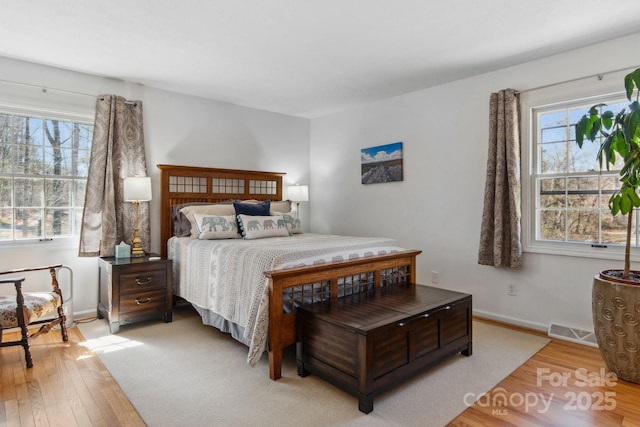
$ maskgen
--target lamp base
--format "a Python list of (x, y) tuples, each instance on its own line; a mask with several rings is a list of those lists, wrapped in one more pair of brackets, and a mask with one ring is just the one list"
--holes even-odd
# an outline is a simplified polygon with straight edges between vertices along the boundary
[(139, 236), (139, 231), (136, 227), (136, 229), (134, 229), (134, 235), (132, 240), (131, 253), (131, 257), (140, 257), (145, 256), (145, 253), (141, 246), (141, 240)]
[(146, 255), (146, 254), (143, 250), (137, 251), (133, 251), (132, 249), (131, 257), (142, 257)]

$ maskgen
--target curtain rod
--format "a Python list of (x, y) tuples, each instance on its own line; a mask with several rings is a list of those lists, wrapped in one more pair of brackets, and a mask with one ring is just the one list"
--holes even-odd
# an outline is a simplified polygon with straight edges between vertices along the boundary
[[(0, 82), (13, 84), (36, 88), (40, 88), (43, 93), (45, 93), (50, 90), (66, 93), (89, 97), (97, 99), (98, 95), (89, 94), (81, 92), (74, 91), (44, 86), (27, 83), (21, 82), (12, 81), (10, 80), (0, 79)], [(124, 102), (127, 104), (134, 104), (136, 102), (127, 100)], [(101, 100), (105, 100), (102, 97)]]
[(611, 74), (623, 71), (634, 69), (639, 67), (627, 67), (600, 73), (576, 78), (554, 83), (549, 84), (536, 87), (528, 89), (517, 91), (517, 94), (520, 94), (533, 91), (544, 89), (555, 86), (574, 82), (591, 78), (596, 78), (601, 81), (605, 75)]

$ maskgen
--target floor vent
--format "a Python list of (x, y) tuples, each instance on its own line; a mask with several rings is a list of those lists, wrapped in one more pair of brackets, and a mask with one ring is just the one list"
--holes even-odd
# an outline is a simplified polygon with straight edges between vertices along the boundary
[(597, 347), (597, 342), (593, 331), (588, 331), (576, 328), (568, 327), (568, 326), (551, 323), (549, 327), (548, 334), (549, 337), (560, 339), (590, 346)]

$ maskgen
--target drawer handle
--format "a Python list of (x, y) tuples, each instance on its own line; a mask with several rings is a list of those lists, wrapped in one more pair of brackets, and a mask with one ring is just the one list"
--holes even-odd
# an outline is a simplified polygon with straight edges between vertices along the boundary
[(448, 305), (443, 309), (448, 310), (452, 309), (451, 308), (451, 307), (452, 306)]
[(425, 318), (427, 318), (431, 315), (429, 313), (425, 313), (423, 316)]
[(148, 276), (145, 281), (141, 281), (139, 277), (136, 277), (135, 279), (135, 283), (138, 285), (146, 285), (152, 282), (152, 277), (150, 276)]
[(404, 322), (400, 322), (398, 326), (403, 327), (407, 324)]
[(152, 297), (147, 297), (145, 301), (141, 301), (140, 298), (136, 298), (135, 301), (137, 305), (144, 305), (150, 303), (152, 301)]

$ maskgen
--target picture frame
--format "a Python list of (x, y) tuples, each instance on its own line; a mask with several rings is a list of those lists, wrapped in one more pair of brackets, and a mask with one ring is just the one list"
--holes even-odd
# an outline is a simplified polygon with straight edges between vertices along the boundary
[(361, 180), (362, 184), (370, 184), (403, 181), (403, 142), (396, 142), (388, 144), (361, 149)]

